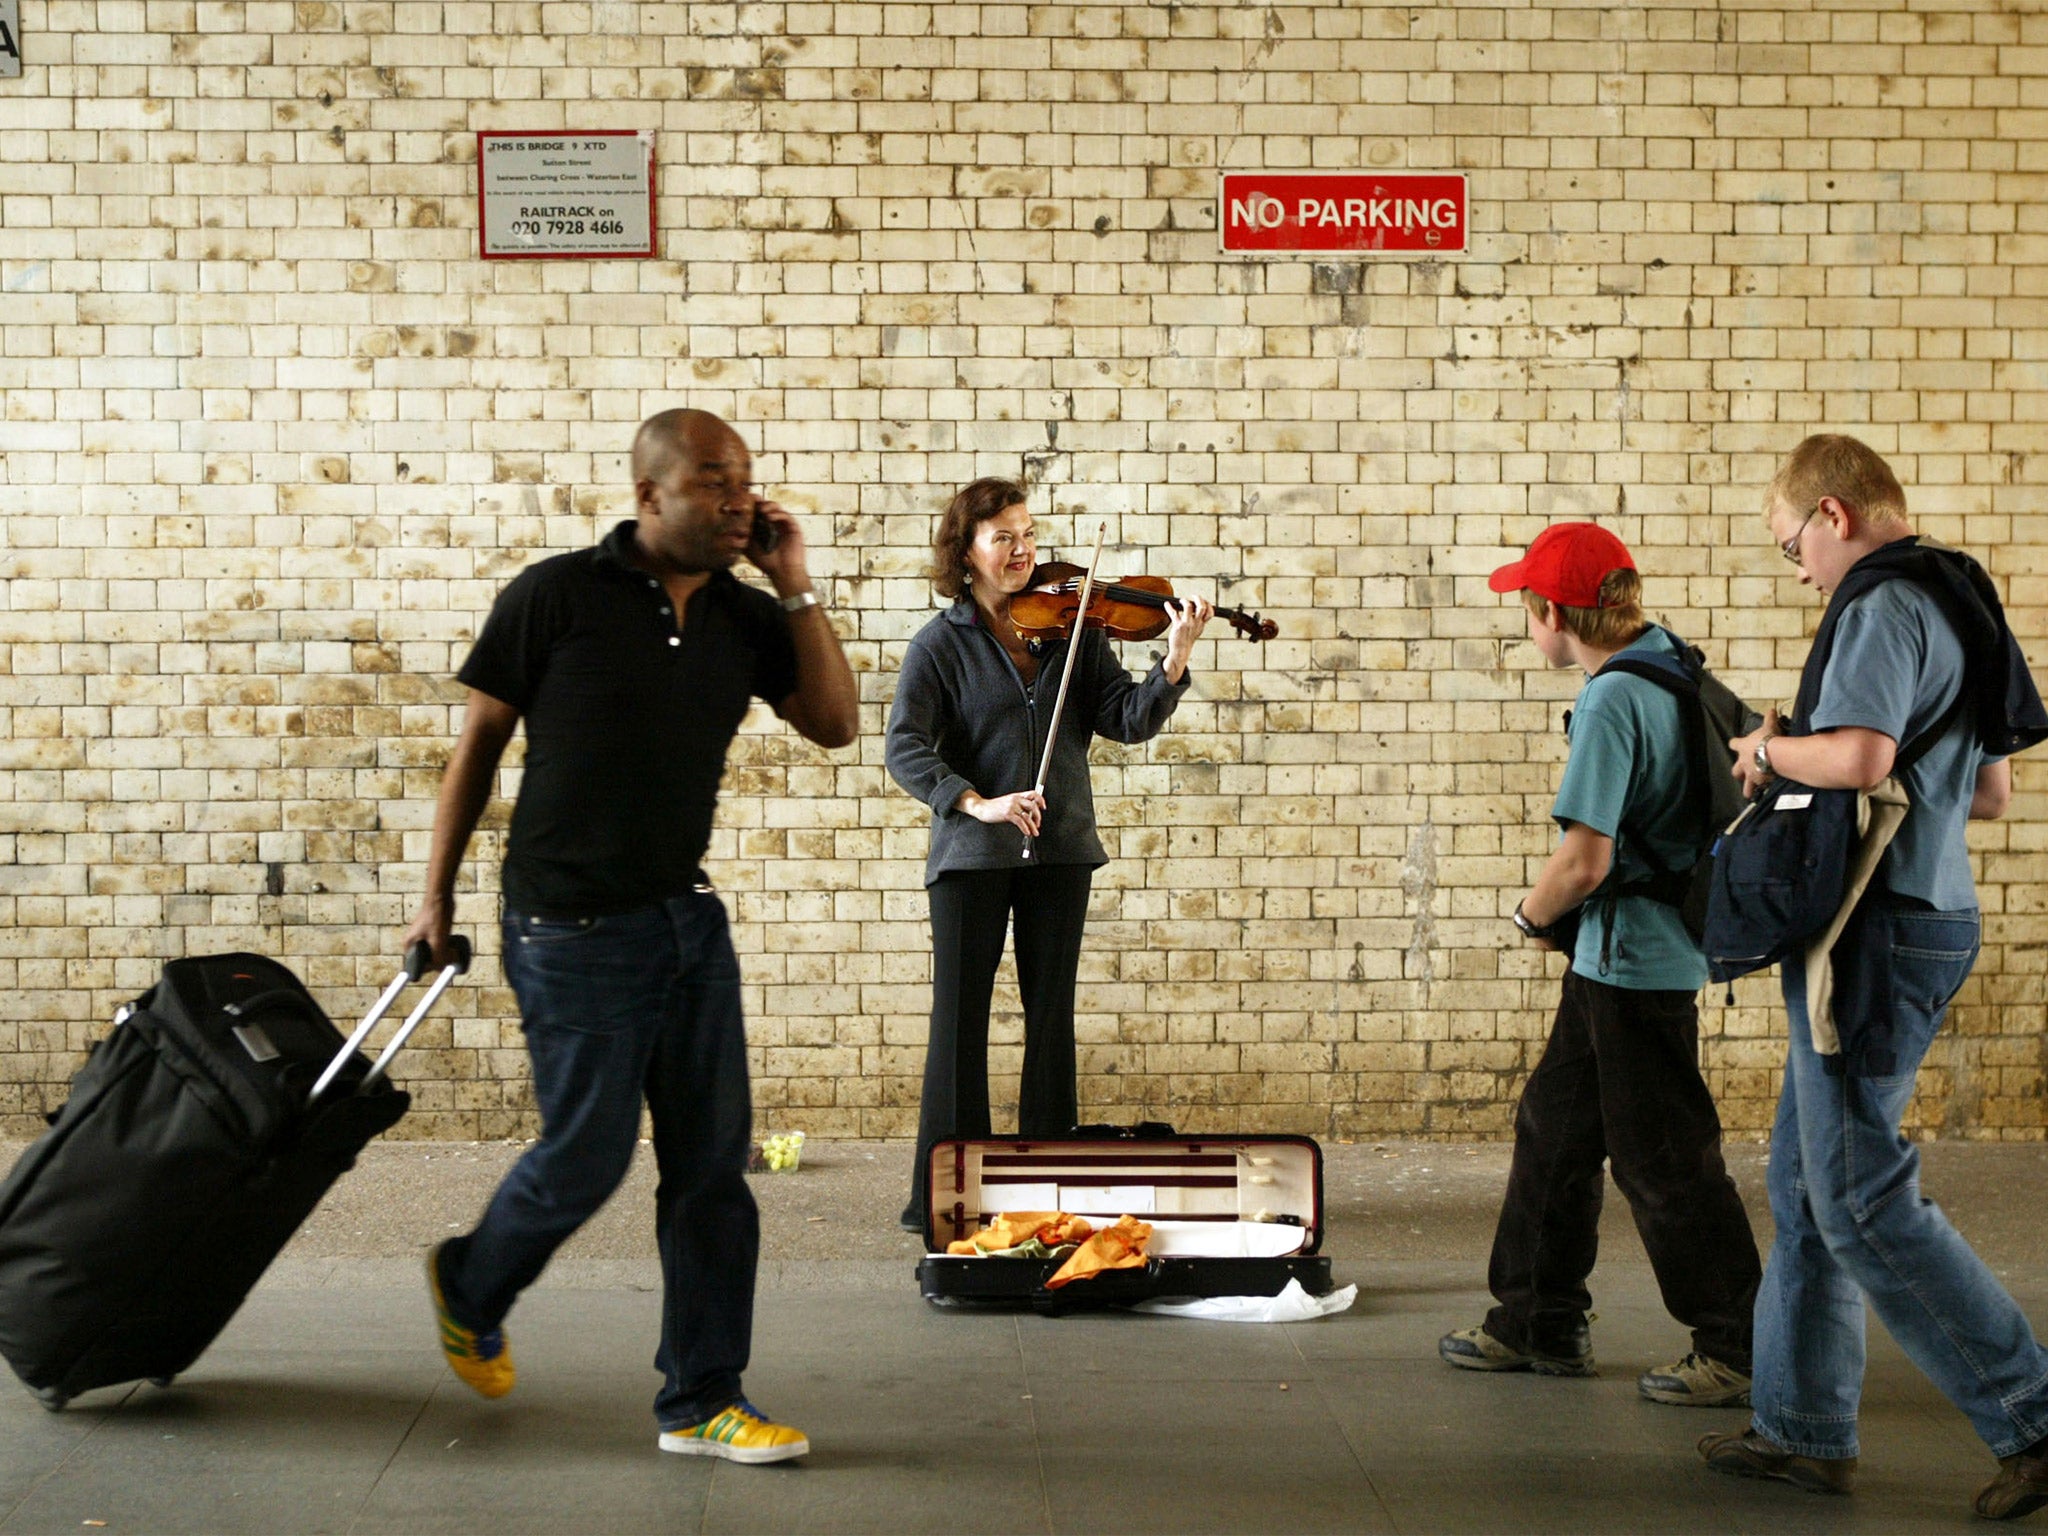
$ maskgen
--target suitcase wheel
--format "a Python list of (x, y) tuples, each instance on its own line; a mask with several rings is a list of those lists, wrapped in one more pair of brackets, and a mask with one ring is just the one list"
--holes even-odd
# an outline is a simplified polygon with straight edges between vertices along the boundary
[(34, 1394), (44, 1409), (52, 1413), (62, 1412), (70, 1400), (70, 1396), (56, 1387), (39, 1390)]

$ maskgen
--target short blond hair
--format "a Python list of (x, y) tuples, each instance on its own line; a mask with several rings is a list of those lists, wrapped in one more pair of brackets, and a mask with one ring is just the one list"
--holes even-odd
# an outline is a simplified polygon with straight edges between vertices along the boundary
[(1598, 607), (1576, 607), (1552, 601), (1525, 587), (1522, 597), (1531, 614), (1540, 618), (1554, 609), (1563, 628), (1586, 645), (1601, 650), (1620, 648), (1639, 638), (1650, 625), (1641, 608), (1642, 587), (1638, 571), (1620, 567), (1607, 573), (1600, 584)]
[(1907, 517), (1906, 495), (1889, 465), (1879, 454), (1858, 439), (1838, 434), (1816, 434), (1805, 439), (1789, 454), (1767, 489), (1763, 511), (1767, 520), (1779, 501), (1799, 513), (1815, 507), (1823, 496), (1836, 498), (1871, 525), (1904, 524)]

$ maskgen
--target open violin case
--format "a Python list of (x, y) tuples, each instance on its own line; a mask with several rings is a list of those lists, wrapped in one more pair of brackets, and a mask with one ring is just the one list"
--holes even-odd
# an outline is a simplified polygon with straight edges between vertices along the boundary
[[(1181, 1136), (1157, 1121), (1129, 1127), (1081, 1127), (1061, 1140), (1000, 1135), (935, 1143), (928, 1162), (927, 1253), (916, 1269), (921, 1293), (933, 1305), (1022, 1304), (1047, 1313), (1122, 1305), (1147, 1299), (1280, 1294), (1292, 1279), (1314, 1296), (1333, 1289), (1329, 1259), (1319, 1252), (1323, 1235), (1322, 1151), (1306, 1136)], [(968, 1238), (1002, 1212), (1056, 1211), (1085, 1217), (1098, 1230), (1128, 1214), (1153, 1227), (1144, 1266), (1096, 1273), (1051, 1291), (1045, 1284), (1063, 1260), (948, 1255), (948, 1243)]]

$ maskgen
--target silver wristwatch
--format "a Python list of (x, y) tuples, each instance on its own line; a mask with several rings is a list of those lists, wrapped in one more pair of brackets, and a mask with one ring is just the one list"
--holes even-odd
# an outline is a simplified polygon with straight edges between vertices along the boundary
[(1760, 738), (1754, 749), (1752, 761), (1756, 771), (1765, 777), (1775, 777), (1775, 772), (1769, 760), (1767, 749), (1770, 736)]
[(779, 598), (779, 603), (785, 612), (794, 614), (808, 607), (820, 605), (820, 600), (815, 590), (808, 589)]

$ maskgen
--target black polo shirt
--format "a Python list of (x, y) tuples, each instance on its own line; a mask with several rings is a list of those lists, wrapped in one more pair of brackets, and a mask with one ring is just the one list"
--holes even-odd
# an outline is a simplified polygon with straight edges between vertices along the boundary
[(692, 595), (679, 632), (665, 587), (629, 560), (636, 522), (627, 519), (595, 547), (542, 559), (515, 578), (498, 597), (458, 680), (519, 710), (527, 733), (527, 754), (502, 873), (507, 908), (547, 917), (603, 915), (655, 904), (690, 890), (708, 845), (717, 791), (731, 740), (755, 695), (778, 705), (797, 688), (796, 660), (786, 616), (772, 597), (719, 570)]

